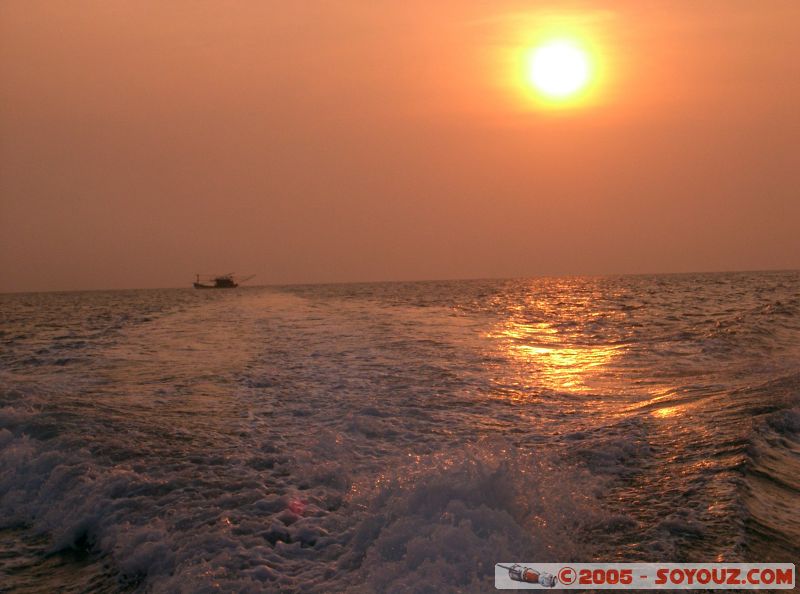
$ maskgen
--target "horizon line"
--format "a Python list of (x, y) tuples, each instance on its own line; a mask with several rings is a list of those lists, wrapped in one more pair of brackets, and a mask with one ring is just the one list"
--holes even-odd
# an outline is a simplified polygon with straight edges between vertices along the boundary
[[(723, 274), (772, 273), (800, 272), (800, 268), (766, 268), (762, 269), (693, 270), (687, 271), (657, 272), (613, 273), (577, 273), (537, 274), (518, 276), (442, 278), (399, 279), (379, 280), (354, 280), (314, 282), (279, 282), (256, 285), (240, 285), (236, 288), (258, 288), (345, 285), (450, 282), (505, 281), (552, 278), (599, 277), (673, 276), (684, 275)], [(0, 295), (14, 295), (33, 294), (130, 291), (186, 290), (195, 290), (191, 285), (181, 286), (142, 287), (62, 289), (34, 290), (14, 290), (10, 291), (0, 290)]]

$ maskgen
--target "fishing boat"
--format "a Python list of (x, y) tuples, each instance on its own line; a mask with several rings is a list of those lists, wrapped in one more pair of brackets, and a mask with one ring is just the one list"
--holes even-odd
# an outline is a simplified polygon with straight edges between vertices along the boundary
[(249, 276), (245, 278), (237, 280), (232, 272), (227, 274), (215, 276), (216, 275), (196, 275), (196, 280), (193, 284), (195, 289), (226, 289), (238, 287), (240, 283), (251, 279), (254, 275)]

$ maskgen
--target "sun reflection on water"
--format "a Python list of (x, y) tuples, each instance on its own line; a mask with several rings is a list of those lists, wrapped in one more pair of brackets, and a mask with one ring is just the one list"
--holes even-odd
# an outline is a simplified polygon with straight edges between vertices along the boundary
[(596, 344), (570, 344), (562, 335), (558, 329), (547, 323), (532, 323), (528, 324), (510, 321), (488, 335), (492, 338), (499, 340), (506, 355), (523, 365), (535, 385), (545, 389), (563, 391), (574, 393), (584, 393), (592, 391), (595, 382), (603, 373), (607, 365), (619, 354), (621, 349), (620, 345)]
[(666, 418), (673, 417), (681, 413), (680, 407), (674, 406), (655, 409), (651, 414), (655, 417), (660, 418)]

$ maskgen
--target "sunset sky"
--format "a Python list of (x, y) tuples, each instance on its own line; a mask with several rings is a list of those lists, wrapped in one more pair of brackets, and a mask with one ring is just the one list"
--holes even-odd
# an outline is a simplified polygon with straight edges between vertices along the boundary
[[(0, 4), (0, 291), (189, 286), (196, 272), (255, 273), (257, 283), (356, 281), (788, 268), (800, 265), (800, 2), (751, 0), (570, 2), (442, 1), (435, 2), (87, 1), (6, 0)], [(586, 88), (564, 101), (544, 98), (531, 83), (530, 52), (557, 37), (578, 45), (591, 66)]]

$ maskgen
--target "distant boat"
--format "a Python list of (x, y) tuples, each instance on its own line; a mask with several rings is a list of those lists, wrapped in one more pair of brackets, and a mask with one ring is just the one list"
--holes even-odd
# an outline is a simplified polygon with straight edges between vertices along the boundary
[(235, 288), (239, 286), (239, 283), (244, 282), (252, 278), (255, 274), (242, 279), (237, 282), (233, 273), (230, 273), (217, 276), (196, 274), (196, 280), (193, 284), (195, 289), (224, 289)]

